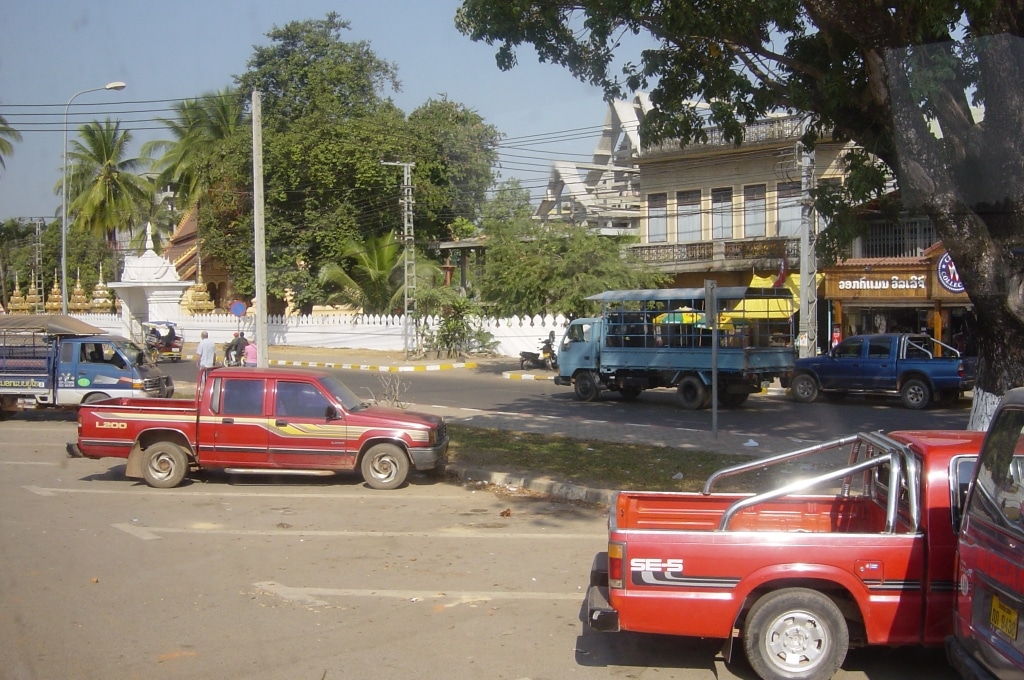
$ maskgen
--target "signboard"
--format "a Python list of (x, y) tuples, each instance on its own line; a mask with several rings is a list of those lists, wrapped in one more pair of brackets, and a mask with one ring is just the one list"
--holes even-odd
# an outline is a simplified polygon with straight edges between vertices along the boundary
[(939, 259), (936, 270), (937, 277), (941, 286), (948, 291), (954, 293), (961, 293), (965, 292), (964, 284), (957, 271), (956, 266), (948, 252)]
[(246, 315), (247, 310), (247, 306), (245, 302), (237, 300), (232, 302), (229, 309), (232, 314), (237, 317), (242, 317)]

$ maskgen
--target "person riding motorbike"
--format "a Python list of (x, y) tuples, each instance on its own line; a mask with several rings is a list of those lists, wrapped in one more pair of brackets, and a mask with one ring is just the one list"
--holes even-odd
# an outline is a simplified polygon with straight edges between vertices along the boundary
[(228, 345), (225, 352), (225, 359), (228, 365), (238, 366), (242, 363), (245, 347), (249, 344), (243, 332), (236, 332), (232, 341)]

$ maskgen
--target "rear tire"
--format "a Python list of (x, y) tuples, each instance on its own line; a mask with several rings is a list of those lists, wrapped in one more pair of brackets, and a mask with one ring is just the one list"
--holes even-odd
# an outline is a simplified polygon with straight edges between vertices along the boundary
[(677, 395), (680, 405), (687, 410), (698, 410), (704, 408), (709, 399), (708, 394), (708, 389), (698, 376), (687, 376), (682, 379), (677, 388)]
[(409, 471), (409, 460), (402, 448), (394, 444), (382, 443), (373, 446), (366, 452), (361, 463), (361, 469), (362, 475), (367, 485), (374, 489), (381, 490), (391, 490), (399, 487), (405, 482)]
[(818, 385), (812, 376), (805, 374), (801, 374), (793, 377), (790, 387), (790, 392), (793, 399), (800, 403), (811, 403), (817, 399), (819, 391)]
[(105, 393), (98, 392), (88, 394), (82, 401), (81, 404), (91, 404), (110, 399), (110, 396)]
[(143, 477), (148, 485), (155, 488), (172, 488), (177, 486), (183, 481), (188, 470), (188, 458), (183, 448), (178, 444), (171, 442), (157, 442), (146, 449), (143, 470)]
[(900, 394), (903, 405), (908, 409), (917, 410), (925, 409), (929, 405), (932, 395), (931, 388), (921, 379), (913, 378), (905, 382), (901, 389)]
[(848, 627), (840, 610), (830, 598), (818, 592), (802, 588), (789, 588), (766, 594), (754, 604), (747, 619), (743, 637), (744, 650), (750, 664), (757, 675), (766, 680), (826, 680), (834, 675), (845, 659), (849, 643)]
[(581, 371), (574, 377), (574, 391), (577, 399), (588, 402), (593, 401), (598, 397), (599, 389), (593, 373), (589, 371)]

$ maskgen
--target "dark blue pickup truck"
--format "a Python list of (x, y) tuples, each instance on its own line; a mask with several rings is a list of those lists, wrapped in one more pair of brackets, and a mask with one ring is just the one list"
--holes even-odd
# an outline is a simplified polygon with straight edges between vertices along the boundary
[(821, 394), (834, 400), (851, 393), (878, 394), (898, 394), (904, 406), (911, 409), (923, 409), (933, 402), (946, 406), (955, 403), (965, 391), (973, 390), (976, 365), (974, 358), (961, 357), (957, 350), (927, 335), (891, 333), (855, 336), (845, 339), (825, 355), (797, 360), (790, 384), (791, 397), (800, 403), (812, 402)]

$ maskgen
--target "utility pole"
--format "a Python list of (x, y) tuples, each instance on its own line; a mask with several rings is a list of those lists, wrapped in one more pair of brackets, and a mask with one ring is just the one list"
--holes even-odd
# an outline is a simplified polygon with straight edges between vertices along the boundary
[(255, 294), (255, 319), (256, 336), (253, 341), (257, 343), (257, 366), (261, 368), (269, 367), (268, 353), (269, 349), (267, 314), (266, 251), (265, 240), (263, 169), (261, 93), (255, 89), (252, 94), (253, 182), (254, 254)]
[(400, 204), (403, 208), (404, 279), (404, 309), (403, 342), (405, 354), (407, 359), (418, 349), (416, 345), (417, 339), (413, 326), (415, 318), (416, 274), (413, 211), (414, 202), (411, 172), (416, 163), (409, 162), (382, 162), (382, 165), (403, 167), (403, 183)]
[(801, 197), (800, 284), (800, 326), (798, 338), (799, 353), (801, 358), (817, 355), (817, 288), (815, 243), (816, 245), (816, 214), (811, 193), (815, 185), (815, 160), (814, 151), (805, 149), (799, 140), (796, 145), (797, 154), (800, 160), (801, 182)]

